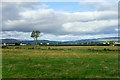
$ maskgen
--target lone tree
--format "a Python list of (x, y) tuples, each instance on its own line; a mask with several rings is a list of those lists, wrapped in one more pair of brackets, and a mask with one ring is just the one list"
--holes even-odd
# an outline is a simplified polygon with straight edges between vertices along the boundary
[(32, 31), (31, 36), (33, 39), (34, 37), (34, 44), (37, 44), (37, 39), (40, 35), (40, 31)]

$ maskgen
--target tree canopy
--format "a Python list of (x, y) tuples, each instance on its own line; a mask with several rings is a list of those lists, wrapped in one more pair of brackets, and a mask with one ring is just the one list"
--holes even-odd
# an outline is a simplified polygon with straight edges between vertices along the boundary
[(34, 44), (37, 44), (37, 40), (40, 35), (40, 31), (32, 31), (31, 36), (33, 39), (34, 37)]

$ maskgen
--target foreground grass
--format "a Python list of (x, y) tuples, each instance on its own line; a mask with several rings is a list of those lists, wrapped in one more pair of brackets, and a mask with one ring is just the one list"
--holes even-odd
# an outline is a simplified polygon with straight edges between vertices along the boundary
[(94, 46), (75, 46), (73, 47), (69, 46), (55, 47), (49, 46), (51, 47), (38, 47), (38, 49), (27, 49), (30, 47), (21, 47), (21, 49), (12, 49), (16, 47), (10, 47), (10, 49), (2, 49), (3, 55), (2, 53), (3, 62), (2, 67), (3, 74), (3, 78), (118, 78), (118, 47), (107, 46), (102, 47)]

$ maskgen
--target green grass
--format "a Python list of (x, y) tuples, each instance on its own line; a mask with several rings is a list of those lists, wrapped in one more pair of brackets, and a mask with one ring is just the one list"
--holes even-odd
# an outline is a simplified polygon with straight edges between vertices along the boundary
[[(61, 46), (63, 47), (57, 46), (58, 47), (50, 46), (46, 47), (48, 46), (37, 47), (37, 49), (27, 49), (31, 47), (32, 46), (22, 46), (24, 47), (18, 46), (16, 47), (21, 47), (20, 49), (14, 49), (16, 46), (11, 46), (13, 47), (9, 47), (9, 49), (2, 49), (2, 56), (3, 60), (2, 65), (2, 74), (3, 78), (118, 78), (118, 47), (114, 46)], [(104, 50), (106, 47), (107, 51)]]

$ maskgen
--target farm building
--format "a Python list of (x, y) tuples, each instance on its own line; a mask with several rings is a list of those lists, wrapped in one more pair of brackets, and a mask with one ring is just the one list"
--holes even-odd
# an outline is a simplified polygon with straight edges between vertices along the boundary
[(106, 41), (107, 42), (103, 42), (103, 44), (110, 44), (110, 43)]
[(27, 45), (24, 43), (20, 43), (21, 46)]
[(40, 43), (41, 46), (43, 43)]
[(15, 46), (17, 44), (13, 43), (3, 43), (3, 46)]
[(120, 44), (120, 42), (114, 42), (114, 44)]
[(24, 43), (3, 43), (3, 46), (18, 46), (21, 45), (19, 46), (27, 45)]
[(50, 43), (47, 43), (48, 46)]

